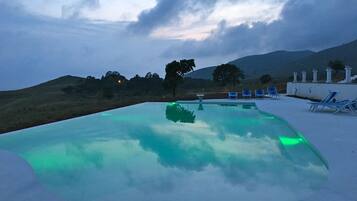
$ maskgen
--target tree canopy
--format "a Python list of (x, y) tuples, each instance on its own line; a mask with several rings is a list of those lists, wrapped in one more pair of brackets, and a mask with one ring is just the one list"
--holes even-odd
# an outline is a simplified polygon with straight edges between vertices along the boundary
[(334, 61), (329, 61), (328, 66), (331, 68), (337, 73), (344, 70), (345, 66), (345, 64), (340, 60), (332, 60)]
[(245, 77), (244, 72), (233, 64), (224, 64), (217, 66), (213, 73), (213, 79), (214, 81), (219, 83), (224, 86), (228, 85), (229, 84), (233, 86), (240, 83), (241, 79), (244, 79)]
[(263, 75), (262, 75), (259, 80), (261, 80), (259, 81), (263, 84), (266, 84), (272, 81), (272, 79), (271, 75), (267, 74)]
[(168, 64), (167, 64), (165, 69), (166, 73), (164, 81), (164, 84), (165, 88), (172, 90), (172, 93), (175, 98), (176, 94), (176, 90), (179, 84), (183, 82), (185, 74), (192, 71), (196, 67), (195, 63), (193, 59), (188, 59), (190, 60), (186, 60), (174, 61)]

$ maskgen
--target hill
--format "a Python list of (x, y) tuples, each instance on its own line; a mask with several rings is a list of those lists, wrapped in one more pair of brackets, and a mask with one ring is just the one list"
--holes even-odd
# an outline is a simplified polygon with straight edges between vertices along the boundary
[(186, 75), (184, 76), (187, 77), (195, 79), (199, 79), (212, 80), (212, 75), (216, 67), (217, 66), (213, 66), (211, 67), (207, 67), (200, 69), (194, 71), (189, 73)]
[[(84, 78), (69, 76), (65, 76), (33, 87), (17, 90), (0, 92), (0, 133), (2, 132), (9, 131), (55, 121), (62, 119), (68, 115), (74, 115), (83, 111), (79, 106), (83, 101), (67, 96), (61, 89), (68, 86), (76, 85), (84, 80)], [(77, 107), (79, 109), (73, 109)]]
[(233, 64), (242, 69), (245, 73), (247, 79), (254, 79), (259, 77), (265, 74), (271, 74), (278, 77), (283, 76), (280, 72), (285, 71), (287, 67), (287, 64), (291, 63), (298, 60), (314, 54), (314, 52), (310, 51), (276, 51), (271, 53), (261, 55), (257, 55), (245, 57), (229, 62), (229, 63)]
[[(247, 79), (255, 79), (259, 77), (264, 74), (274, 74), (271, 72), (277, 72), (278, 74), (280, 68), (285, 68), (287, 64), (300, 59), (314, 54), (314, 52), (310, 51), (295, 51), (297, 52), (289, 51), (276, 51), (266, 54), (249, 56), (245, 57), (229, 62), (230, 63), (235, 65), (244, 71)], [(212, 79), (212, 74), (216, 67), (214, 66), (200, 69), (193, 72), (186, 76), (189, 77), (199, 79)]]
[[(34, 126), (66, 119), (96, 112), (121, 106), (122, 105), (128, 104), (125, 100), (119, 101), (116, 99), (107, 100), (107, 99), (77, 95), (67, 95), (62, 89), (69, 86), (76, 86), (83, 82), (86, 79), (72, 76), (64, 76), (32, 87), (19, 90), (0, 92), (0, 133), (2, 133)], [(134, 103), (137, 100), (133, 99)]]
[(0, 111), (5, 112), (9, 109), (16, 107), (26, 101), (30, 97), (34, 100), (41, 99), (45, 96), (49, 97), (54, 96), (63, 95), (62, 88), (69, 86), (76, 85), (84, 80), (84, 78), (77, 77), (71, 76), (65, 76), (40, 84), (35, 86), (23, 89), (10, 91), (0, 91)]
[[(329, 61), (331, 60), (340, 59), (347, 65), (353, 67), (353, 72), (357, 74), (357, 59), (356, 55), (357, 49), (357, 40), (349, 43), (317, 52), (307, 51), (277, 51), (266, 54), (249, 56), (245, 57), (229, 62), (236, 65), (244, 71), (247, 79), (255, 79), (264, 74), (269, 74), (276, 78), (287, 78), (291, 76), (294, 71), (299, 71), (306, 70), (310, 71), (314, 68), (317, 68), (320, 72), (324, 72)], [(212, 74), (215, 68), (216, 67), (207, 67), (195, 71), (187, 75), (187, 77), (205, 79), (212, 79)]]
[[(357, 40), (356, 40), (349, 43), (339, 46), (323, 50), (314, 54), (304, 58), (291, 63), (288, 65), (292, 70), (297, 71), (307, 70), (310, 71), (315, 68), (321, 72), (325, 72), (326, 67), (329, 61), (337, 59), (341, 60), (347, 65), (351, 66), (353, 69), (353, 73), (357, 74)], [(291, 70), (283, 73), (291, 73)]]

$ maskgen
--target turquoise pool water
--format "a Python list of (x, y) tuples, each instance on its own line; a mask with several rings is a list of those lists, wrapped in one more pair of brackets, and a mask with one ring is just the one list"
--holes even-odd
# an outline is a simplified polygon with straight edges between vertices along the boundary
[(246, 201), (273, 200), (300, 200), (318, 190), (327, 178), (328, 168), (316, 150), (298, 133), (284, 121), (274, 116), (261, 112), (253, 105), (207, 104), (146, 103), (43, 126), (24, 130), (0, 136), (0, 149), (15, 152), (30, 164), (41, 182), (52, 192), (69, 201), (155, 201), (242, 200)]

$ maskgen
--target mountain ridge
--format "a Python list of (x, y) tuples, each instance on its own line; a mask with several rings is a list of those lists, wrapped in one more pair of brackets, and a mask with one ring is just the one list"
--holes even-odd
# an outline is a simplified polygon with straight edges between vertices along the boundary
[[(327, 65), (330, 60), (340, 59), (347, 65), (353, 67), (353, 72), (357, 74), (357, 58), (356, 54), (357, 50), (357, 40), (315, 52), (309, 50), (295, 51), (280, 50), (258, 55), (253, 55), (247, 56), (228, 62), (235, 65), (244, 71), (247, 79), (256, 79), (265, 74), (269, 74), (275, 78), (287, 78), (291, 76), (293, 72), (297, 71), (299, 72), (304, 70), (309, 71), (316, 69), (321, 72), (325, 71)], [(215, 65), (210, 67), (202, 68), (186, 75), (188, 77), (200, 79), (212, 79), (212, 74), (216, 67)]]

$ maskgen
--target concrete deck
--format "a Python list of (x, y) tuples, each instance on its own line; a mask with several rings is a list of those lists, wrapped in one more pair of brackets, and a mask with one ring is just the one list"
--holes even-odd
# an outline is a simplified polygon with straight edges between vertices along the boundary
[(313, 113), (308, 111), (308, 100), (297, 99), (283, 96), (278, 100), (265, 99), (261, 100), (254, 100), (260, 110), (276, 115), (288, 121), (296, 130), (301, 131), (308, 140), (318, 149), (329, 164), (329, 179), (325, 186), (316, 194), (311, 197), (309, 201), (357, 201), (357, 115), (345, 114), (346, 113), (335, 114), (328, 112)]
[[(312, 113), (308, 111), (307, 100), (298, 99), (286, 97), (282, 97), (278, 100), (266, 99), (258, 100), (254, 100), (260, 110), (276, 115), (286, 120), (296, 129), (302, 132), (305, 136), (321, 153), (328, 162), (329, 166), (329, 179), (319, 192), (310, 197), (308, 201), (357, 201), (357, 115), (324, 113)], [(26, 163), (10, 153), (0, 151), (0, 201), (11, 201), (28, 200), (31, 196), (32, 200), (58, 200), (58, 198), (52, 196), (47, 192), (39, 189), (43, 188), (37, 182), (31, 169)], [(21, 170), (20, 173), (16, 170)]]

